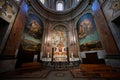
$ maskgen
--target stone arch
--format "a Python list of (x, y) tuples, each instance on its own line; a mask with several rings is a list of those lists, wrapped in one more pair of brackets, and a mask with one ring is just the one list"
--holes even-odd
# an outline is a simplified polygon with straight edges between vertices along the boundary
[(66, 26), (68, 26), (68, 24), (66, 23), (56, 23), (51, 26), (51, 30), (52, 30), (57, 26), (61, 25), (65, 27), (67, 30), (69, 32), (71, 28)]

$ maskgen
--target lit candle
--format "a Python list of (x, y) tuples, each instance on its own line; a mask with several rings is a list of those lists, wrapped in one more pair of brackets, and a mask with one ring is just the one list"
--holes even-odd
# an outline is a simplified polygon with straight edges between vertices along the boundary
[(49, 53), (48, 51), (47, 58), (49, 58)]
[(73, 53), (71, 53), (71, 58), (73, 58)]

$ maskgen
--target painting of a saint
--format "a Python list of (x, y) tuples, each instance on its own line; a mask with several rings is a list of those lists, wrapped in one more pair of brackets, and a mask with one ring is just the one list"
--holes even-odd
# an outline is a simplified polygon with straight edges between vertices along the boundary
[(21, 44), (23, 49), (25, 50), (32, 51), (36, 51), (40, 50), (41, 44), (41, 42), (42, 38), (41, 40), (42, 36), (42, 23), (40, 19), (36, 16), (34, 14), (30, 14), (28, 17), (24, 30), (22, 37), (22, 39)]
[(53, 29), (52, 38), (52, 43), (53, 47), (57, 47), (57, 45), (61, 42), (63, 42), (64, 47), (67, 47), (67, 37), (66, 28), (62, 26), (57, 26), (59, 27), (55, 27), (54, 31)]
[(32, 20), (30, 24), (30, 28), (28, 32), (28, 34), (34, 37), (38, 37), (36, 36), (39, 35), (41, 27), (36, 20)]
[(79, 39), (80, 49), (82, 51), (87, 51), (98, 50), (102, 49), (102, 47), (99, 35), (96, 28), (93, 18), (92, 14), (90, 13), (88, 13), (84, 15), (79, 19), (77, 26), (78, 26), (78, 35)]
[(90, 20), (86, 19), (84, 20), (80, 23), (79, 30), (79, 38), (83, 38), (87, 36), (87, 35), (91, 33), (92, 26)]

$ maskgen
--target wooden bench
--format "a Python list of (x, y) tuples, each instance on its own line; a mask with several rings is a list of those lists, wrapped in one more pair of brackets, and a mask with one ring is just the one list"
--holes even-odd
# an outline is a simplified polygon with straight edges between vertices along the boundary
[(80, 67), (93, 67), (91, 68), (96, 67), (101, 67), (106, 66), (104, 67), (108, 66), (104, 64), (80, 64)]
[(109, 71), (110, 72), (113, 68), (110, 66), (108, 66), (104, 64), (81, 64), (80, 67), (81, 71), (97, 71), (95, 72), (99, 71), (97, 72), (105, 71), (103, 72)]
[(100, 73), (100, 76), (103, 78), (119, 78), (120, 80), (120, 73), (110, 72), (103, 72), (105, 73)]
[(26, 70), (24, 71), (30, 70), (34, 70), (39, 69), (39, 71), (42, 67), (42, 64), (38, 62), (30, 62), (28, 63), (24, 63), (20, 66), (22, 67), (16, 70), (19, 71), (23, 71)]
[(120, 78), (120, 71), (119, 73), (120, 68), (117, 68), (103, 64), (81, 64), (79, 68), (77, 69), (72, 69), (71, 72), (74, 77), (93, 77), (106, 78)]

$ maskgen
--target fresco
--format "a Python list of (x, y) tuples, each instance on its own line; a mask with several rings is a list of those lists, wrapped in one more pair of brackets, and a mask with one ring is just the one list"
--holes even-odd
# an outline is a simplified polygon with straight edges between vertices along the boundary
[(54, 28), (52, 35), (52, 45), (53, 47), (57, 47), (58, 44), (62, 42), (63, 46), (66, 47), (67, 47), (67, 32), (65, 27), (63, 26), (58, 26)]
[(28, 17), (27, 21), (26, 22), (26, 23), (22, 37), (21, 45), (24, 50), (31, 51), (38, 51), (39, 50), (41, 45), (41, 42), (42, 38), (41, 40), (42, 36), (42, 30), (43, 32), (42, 28), (43, 29), (42, 25), (43, 27), (41, 20), (36, 16), (32, 14), (31, 13)]
[(88, 51), (97, 50), (101, 50), (102, 48), (102, 47), (99, 35), (96, 28), (93, 18), (92, 14), (90, 13), (86, 13), (88, 14), (83, 15), (79, 20), (77, 24), (78, 28), (78, 35), (79, 39), (78, 37), (79, 41), (80, 49), (82, 51)]

